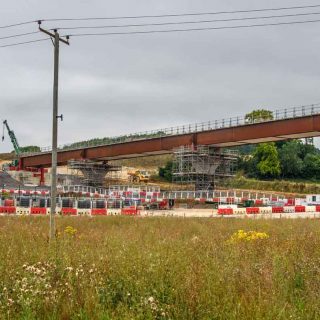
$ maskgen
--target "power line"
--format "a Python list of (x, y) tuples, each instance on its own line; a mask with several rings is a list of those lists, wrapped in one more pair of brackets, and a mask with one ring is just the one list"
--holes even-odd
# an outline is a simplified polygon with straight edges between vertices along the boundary
[(311, 20), (299, 21), (287, 22), (271, 23), (263, 24), (241, 25), (234, 26), (214, 27), (199, 28), (181, 29), (175, 29), (161, 30), (139, 31), (118, 32), (96, 33), (88, 33), (70, 34), (67, 36), (71, 37), (92, 36), (106, 36), (119, 35), (142, 34), (162, 33), (181, 32), (199, 31), (210, 30), (235, 29), (248, 28), (261, 27), (270, 26), (289, 25), (300, 24), (313, 23), (320, 22), (320, 18), (319, 20)]
[(106, 20), (129, 19), (153, 18), (174, 17), (191, 16), (214, 15), (226, 14), (247, 13), (257, 12), (270, 11), (293, 10), (300, 9), (304, 9), (315, 8), (320, 7), (320, 5), (310, 5), (306, 6), (295, 6), (289, 7), (267, 8), (258, 9), (244, 10), (227, 11), (211, 12), (189, 13), (168, 14), (156, 15), (125, 16), (105, 17), (96, 17), (74, 18), (60, 18), (44, 19), (40, 21), (46, 22), (61, 21), (78, 21), (101, 20)]
[[(141, 31), (115, 32), (97, 33), (78, 33), (74, 34), (64, 35), (63, 36), (77, 37), (86, 36), (105, 36), (120, 35), (143, 34), (163, 33), (180, 32), (184, 32), (199, 31), (212, 30), (235, 29), (262, 27), (272, 26), (289, 25), (303, 24), (320, 22), (320, 18), (315, 20), (294, 21), (288, 22), (267, 23), (261, 24), (241, 25), (231, 26), (211, 27), (180, 29), (157, 30)], [(15, 46), (44, 41), (48, 40), (48, 38), (44, 39), (39, 39), (26, 41), (4, 45), (0, 45), (0, 48)], [(0, 40), (3, 39), (13, 38), (28, 35), (35, 34), (40, 31), (35, 31), (37, 32), (32, 32), (12, 35), (3, 37), (0, 37)], [(320, 14), (320, 13), (309, 13), (312, 14)], [(74, 28), (80, 28), (79, 26)], [(288, 16), (287, 14), (283, 16)], [(275, 17), (280, 17), (279, 15)], [(110, 27), (109, 25), (105, 27)]]
[[(179, 29), (160, 30), (140, 31), (119, 32), (97, 33), (89, 33), (75, 34), (63, 35), (62, 38), (67, 36), (71, 37), (92, 36), (106, 36), (119, 35), (142, 34), (164, 33), (179, 32), (183, 32), (200, 31), (211, 30), (234, 29), (261, 27), (271, 26), (290, 25), (312, 23), (320, 22), (320, 18), (319, 20), (310, 20), (300, 21), (288, 22), (272, 23), (264, 24), (242, 25), (235, 26), (213, 27), (201, 28)], [(0, 45), (0, 48), (15, 46), (44, 41), (49, 40), (49, 37), (44, 39), (39, 39), (21, 42), (4, 45)]]
[(15, 46), (27, 44), (32, 43), (38, 42), (45, 41), (49, 40), (49, 38), (44, 38), (46, 39), (39, 39), (33, 40), (22, 42), (15, 43), (4, 45), (0, 45), (0, 48)]
[(96, 17), (74, 18), (59, 18), (41, 19), (25, 21), (20, 22), (12, 24), (0, 26), (0, 29), (8, 28), (36, 23), (39, 21), (47, 22), (60, 21), (77, 21), (100, 20), (107, 20), (128, 19), (157, 18), (174, 17), (191, 16), (214, 15), (226, 14), (247, 13), (269, 11), (293, 10), (300, 9), (307, 9), (320, 7), (320, 5), (308, 5), (306, 6), (294, 6), (288, 7), (266, 8), (256, 9), (242, 10), (226, 11), (208, 12), (186, 13), (171, 14), (153, 15), (128, 16), (103, 17)]
[(32, 21), (28, 21), (12, 24), (8, 25), (0, 26), (0, 29), (9, 28), (19, 26), (30, 24), (37, 22), (38, 21), (34, 20)]
[(30, 32), (18, 34), (12, 35), (1, 37), (0, 36), (0, 40), (12, 38), (20, 37), (28, 35), (36, 34), (40, 32), (38, 31), (34, 31), (36, 32)]
[(226, 22), (237, 21), (254, 20), (265, 19), (280, 18), (295, 17), (300, 16), (319, 15), (320, 12), (313, 12), (311, 13), (292, 14), (280, 15), (263, 16), (253, 17), (233, 18), (227, 19), (202, 20), (194, 21), (185, 21), (173, 22), (153, 23), (133, 24), (119, 25), (115, 25), (93, 26), (84, 26), (64, 27), (52, 28), (51, 30), (57, 29), (58, 30), (67, 30), (88, 29), (92, 29), (115, 28), (137, 27), (148, 26), (158, 26), (173, 25), (194, 24), (203, 23)]
[[(277, 15), (266, 16), (250, 17), (236, 18), (224, 19), (204, 20), (196, 21), (185, 21), (175, 22), (153, 23), (137, 24), (117, 25), (95, 26), (85, 26), (69, 27), (65, 27), (53, 28), (52, 30), (56, 29), (57, 30), (68, 30), (89, 29), (93, 29), (114, 28), (131, 27), (154, 26), (176, 25), (191, 24), (205, 23), (222, 22), (241, 21), (250, 20), (267, 19), (278, 18), (295, 17), (300, 16), (319, 15), (320, 12), (314, 12), (310, 13), (295, 14)], [(0, 40), (19, 37), (35, 34), (39, 33), (39, 31), (34, 31), (36, 32), (31, 32), (23, 33), (0, 37)]]

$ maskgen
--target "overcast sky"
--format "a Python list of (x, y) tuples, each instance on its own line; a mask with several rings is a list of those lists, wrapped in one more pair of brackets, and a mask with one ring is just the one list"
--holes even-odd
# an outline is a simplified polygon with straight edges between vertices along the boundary
[[(59, 127), (59, 144), (92, 138), (118, 135), (132, 132), (242, 115), (258, 107), (274, 109), (320, 102), (319, 82), (320, 78), (320, 23), (289, 26), (247, 29), (107, 37), (72, 38), (70, 47), (61, 44), (60, 70), (59, 113), (63, 113), (65, 119)], [(31, 145), (49, 146), (51, 142), (53, 47), (50, 41), (0, 49), (1, 90), (0, 99), (0, 118), (8, 120), (21, 145)], [(99, 0), (13, 0), (2, 1), (0, 13), (1, 26), (27, 20), (51, 18), (96, 17), (216, 11), (317, 4), (317, 1), (271, 0), (250, 1), (246, 0), (138, 0), (119, 0), (115, 1)], [(0, 29), (0, 37), (16, 33), (36, 31), (35, 24), (11, 29)], [(92, 23), (80, 22), (73, 25), (102, 25), (128, 23), (130, 21), (101, 21)], [(0, 144), (0, 152), (12, 151), (11, 143), (6, 135), (5, 143)], [(64, 22), (42, 25), (46, 27), (66, 26), (71, 24)], [(226, 15), (201, 17), (206, 19), (231, 17)], [(180, 20), (196, 20), (200, 17), (186, 17)], [(43, 35), (34, 35), (24, 39), (37, 39)], [(0, 39), (0, 44), (11, 43)], [(157, 21), (151, 18), (142, 22)], [(172, 17), (166, 21), (178, 21)], [(318, 12), (320, 9), (304, 10)], [(166, 28), (154, 27), (147, 30)]]

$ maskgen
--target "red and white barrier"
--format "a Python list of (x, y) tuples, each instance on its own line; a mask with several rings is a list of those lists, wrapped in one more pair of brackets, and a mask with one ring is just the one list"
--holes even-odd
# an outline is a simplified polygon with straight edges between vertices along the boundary
[(232, 206), (225, 206), (221, 205), (223, 206), (219, 206), (217, 213), (218, 215), (222, 215), (245, 214), (249, 215), (264, 214), (278, 214), (285, 213), (283, 214), (290, 213), (311, 213), (320, 212), (320, 205), (316, 206), (295, 206), (273, 207), (253, 207), (239, 208)]
[(94, 216), (103, 216), (107, 215), (107, 209), (103, 208), (101, 209), (91, 209), (91, 215)]
[(38, 207), (32, 207), (31, 210), (30, 214), (33, 215), (45, 215), (47, 214), (47, 210), (46, 208)]
[(31, 209), (33, 208), (25, 207), (16, 207), (16, 214), (23, 215), (30, 215)]
[(1, 206), (0, 209), (0, 214), (16, 214), (16, 207), (8, 206)]
[(125, 208), (122, 208), (121, 211), (121, 215), (138, 215), (140, 214), (140, 210), (136, 207), (129, 207)]
[(61, 214), (64, 216), (77, 216), (78, 214), (77, 209), (75, 208), (61, 208)]

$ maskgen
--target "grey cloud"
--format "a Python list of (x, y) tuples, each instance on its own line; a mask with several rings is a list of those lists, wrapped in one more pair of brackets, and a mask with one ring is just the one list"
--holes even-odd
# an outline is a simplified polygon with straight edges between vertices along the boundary
[[(60, 113), (65, 114), (65, 121), (60, 125), (59, 144), (100, 136), (108, 136), (232, 116), (242, 115), (258, 106), (273, 108), (320, 102), (318, 90), (320, 57), (318, 53), (320, 48), (317, 24), (244, 30), (231, 30), (114, 37), (72, 38), (70, 47), (61, 45), (60, 91)], [(51, 144), (51, 121), (53, 52), (50, 41), (31, 45), (0, 49), (1, 90), (0, 99), (1, 120), (7, 118), (17, 135), (21, 145), (35, 144), (45, 146)], [(241, 2), (234, 0), (222, 1), (212, 0), (186, 1), (178, 0), (104, 1), (100, 0), (88, 1), (71, 0), (67, 1), (51, 1), (29, 0), (25, 1), (7, 1), (0, 12), (1, 24), (45, 17), (69, 17), (156, 14), (172, 12), (213, 11), (246, 8), (279, 6), (279, 1), (271, 0), (252, 1), (246, 0)], [(1, 152), (13, 149), (7, 138), (5, 143), (0, 145)], [(299, 5), (299, 1), (281, 1), (281, 6)], [(35, 30), (36, 26), (28, 26), (15, 30), (20, 32)], [(47, 23), (47, 28), (57, 25)], [(9, 33), (2, 30), (0, 34)]]

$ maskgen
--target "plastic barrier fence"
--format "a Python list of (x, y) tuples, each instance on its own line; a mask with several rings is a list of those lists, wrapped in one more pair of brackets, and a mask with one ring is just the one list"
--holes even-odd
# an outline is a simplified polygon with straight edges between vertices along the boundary
[(259, 214), (259, 212), (260, 208), (256, 207), (250, 207), (246, 208), (246, 213), (249, 214)]
[(233, 208), (233, 213), (236, 214), (246, 214), (246, 208), (235, 208), (234, 210)]
[(218, 210), (218, 214), (221, 215), (231, 215), (233, 214), (233, 210), (235, 209), (229, 208), (221, 208), (219, 209)]
[(283, 207), (284, 209), (284, 213), (294, 213), (295, 211), (295, 207), (293, 206), (285, 206)]
[(31, 208), (27, 207), (28, 208), (24, 207), (16, 207), (16, 214), (25, 215), (29, 215), (31, 211)]
[(103, 208), (101, 209), (91, 209), (91, 215), (95, 215), (93, 216), (100, 215), (107, 215), (107, 209), (103, 209)]
[[(221, 206), (217, 211), (217, 215), (223, 215), (244, 214), (251, 215), (260, 214), (301, 213), (307, 213), (320, 212), (320, 205), (314, 206), (291, 206), (259, 207), (255, 207), (239, 208), (235, 205), (231, 205), (226, 207)], [(90, 209), (62, 208), (57, 207), (56, 213), (57, 215), (68, 216), (88, 215), (95, 216), (118, 215), (139, 215), (141, 207), (129, 206), (131, 207), (117, 208), (94, 208)], [(11, 215), (15, 214), (22, 215), (46, 215), (50, 214), (50, 208), (36, 207), (27, 208), (23, 207), (5, 206), (0, 206), (0, 214), (4, 214)]]
[(284, 211), (284, 207), (272, 207), (272, 213), (283, 213)]
[(306, 207), (304, 206), (295, 206), (295, 212), (306, 212)]
[(136, 215), (140, 214), (140, 210), (136, 208), (132, 207), (128, 207), (126, 208), (122, 208), (121, 210), (121, 214), (124, 215)]
[(69, 215), (76, 216), (78, 214), (77, 209), (73, 208), (61, 208), (61, 214), (64, 215)]
[(12, 206), (5, 207), (7, 206), (3, 206), (1, 207), (0, 208), (0, 213), (11, 214), (15, 214), (16, 212), (16, 207), (10, 207)]
[(316, 206), (306, 206), (305, 209), (306, 207), (306, 212), (316, 212)]
[(45, 208), (44, 208), (35, 207), (31, 208), (30, 214), (33, 215), (46, 215), (47, 213), (47, 209)]

